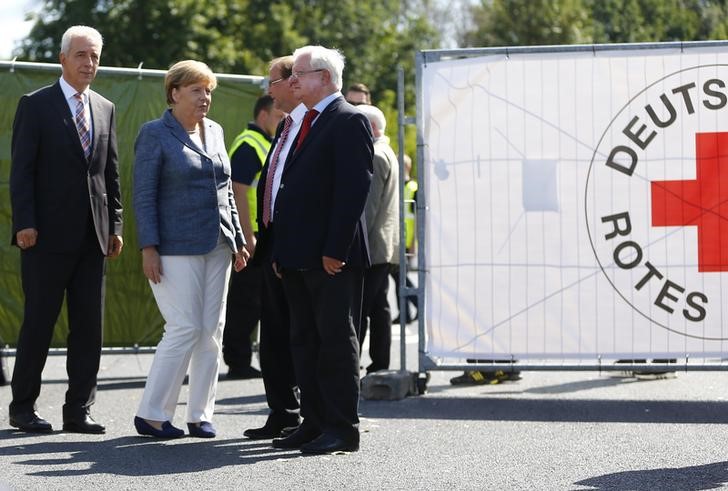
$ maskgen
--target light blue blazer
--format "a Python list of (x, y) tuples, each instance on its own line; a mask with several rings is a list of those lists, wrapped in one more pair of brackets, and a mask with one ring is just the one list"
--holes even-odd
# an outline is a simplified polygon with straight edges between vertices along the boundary
[(135, 143), (135, 160), (133, 174), (133, 203), (136, 220), (139, 247), (156, 246), (160, 255), (203, 255), (213, 250), (216, 246), (221, 233), (233, 252), (240, 251), (245, 244), (234, 200), (230, 176), (231, 168), (225, 145), (222, 126), (207, 118), (203, 120), (206, 150), (199, 148), (168, 109), (161, 118), (145, 123), (141, 128)]

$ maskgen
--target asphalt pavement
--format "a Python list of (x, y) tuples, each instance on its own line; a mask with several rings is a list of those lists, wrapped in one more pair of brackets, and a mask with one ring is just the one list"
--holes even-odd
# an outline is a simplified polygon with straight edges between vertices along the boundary
[[(106, 435), (81, 435), (61, 432), (61, 408), (67, 382), (64, 356), (49, 357), (38, 409), (57, 429), (51, 435), (23, 434), (9, 428), (7, 406), (10, 401), (10, 387), (0, 387), (0, 489), (159, 489), (270, 490), (305, 489), (528, 490), (701, 490), (718, 489), (728, 483), (728, 403), (726, 399), (728, 372), (690, 372), (659, 380), (639, 380), (627, 374), (587, 372), (525, 372), (521, 380), (494, 385), (451, 386), (448, 381), (454, 372), (433, 371), (427, 394), (396, 401), (361, 401), (361, 451), (342, 455), (302, 456), (299, 452), (273, 449), (267, 441), (251, 441), (242, 436), (244, 429), (264, 424), (267, 409), (261, 380), (227, 381), (222, 365), (214, 423), (219, 435), (213, 440), (189, 438), (163, 442), (135, 435), (132, 421), (140, 399), (152, 355), (103, 355), (99, 379), (99, 392), (91, 414), (108, 427)], [(175, 423), (183, 428), (186, 385), (181, 395)], [(415, 367), (416, 335), (408, 336), (409, 366)], [(398, 344), (393, 345), (394, 365), (398, 366)], [(7, 358), (10, 372), (14, 359)]]

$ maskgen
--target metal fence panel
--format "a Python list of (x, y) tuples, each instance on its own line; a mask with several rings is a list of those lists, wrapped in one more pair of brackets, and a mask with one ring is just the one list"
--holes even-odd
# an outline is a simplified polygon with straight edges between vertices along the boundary
[[(141, 268), (141, 258), (136, 245), (136, 234), (131, 195), (133, 144), (140, 126), (146, 121), (160, 117), (166, 106), (163, 82), (164, 71), (101, 67), (92, 88), (116, 104), (117, 130), (124, 215), (124, 235), (125, 247), (121, 257), (108, 262), (107, 269), (104, 338), (104, 346), (124, 347), (155, 345), (160, 337), (163, 323)], [(19, 251), (10, 245), (11, 217), (9, 194), (10, 148), (12, 124), (18, 101), (22, 95), (54, 82), (60, 75), (60, 65), (22, 62), (0, 62), (0, 104), (4, 109), (0, 114), (0, 225), (2, 229), (0, 247), (0, 344), (15, 344), (22, 319), (23, 301), (19, 271)], [(252, 117), (252, 108), (266, 80), (262, 77), (220, 74), (218, 78), (218, 86), (214, 93), (210, 116), (224, 127), (227, 144), (232, 141)], [(67, 334), (67, 319), (64, 311), (59, 318), (52, 343), (54, 347), (64, 347)]]
[(728, 89), (728, 42), (708, 42), (442, 50), (421, 52), (417, 57), (418, 213), (420, 321), (420, 371), (469, 367), (508, 368), (515, 359), (520, 367), (530, 369), (626, 370), (633, 365), (613, 364), (614, 360), (673, 359), (684, 369), (722, 369), (728, 338), (728, 289), (723, 289), (728, 263), (728, 170)]

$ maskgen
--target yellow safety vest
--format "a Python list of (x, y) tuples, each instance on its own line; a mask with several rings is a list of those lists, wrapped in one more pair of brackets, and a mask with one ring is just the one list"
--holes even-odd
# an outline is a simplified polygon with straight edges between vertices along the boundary
[[(257, 155), (260, 160), (261, 166), (265, 163), (266, 158), (271, 146), (271, 142), (262, 134), (256, 130), (246, 129), (235, 138), (229, 151), (230, 160), (240, 146), (245, 143), (249, 145), (255, 150)], [(247, 195), (251, 217), (250, 217), (254, 232), (258, 232), (257, 218), (257, 201), (256, 190), (261, 172), (259, 170), (249, 188)]]
[(408, 250), (412, 248), (415, 238), (415, 232), (416, 220), (415, 209), (416, 203), (414, 202), (415, 194), (418, 188), (418, 183), (414, 180), (409, 180), (405, 185), (404, 189), (405, 211), (405, 245)]

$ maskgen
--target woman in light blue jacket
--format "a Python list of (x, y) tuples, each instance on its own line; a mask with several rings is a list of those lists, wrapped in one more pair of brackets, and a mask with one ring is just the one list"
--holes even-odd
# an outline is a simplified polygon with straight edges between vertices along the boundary
[(164, 79), (169, 108), (160, 119), (144, 123), (135, 142), (133, 201), (144, 270), (165, 323), (163, 336), (157, 348), (134, 424), (138, 433), (161, 438), (174, 438), (184, 435), (184, 431), (172, 425), (181, 386), (189, 367), (189, 393), (186, 417), (190, 436), (214, 438), (215, 430), (211, 423), (214, 407), (228, 282), (232, 262), (237, 272), (245, 266), (248, 256), (233, 197), (229, 162), (221, 126), (205, 117), (210, 107), (212, 90), (216, 87), (216, 77), (204, 63), (186, 59), (172, 66)]

